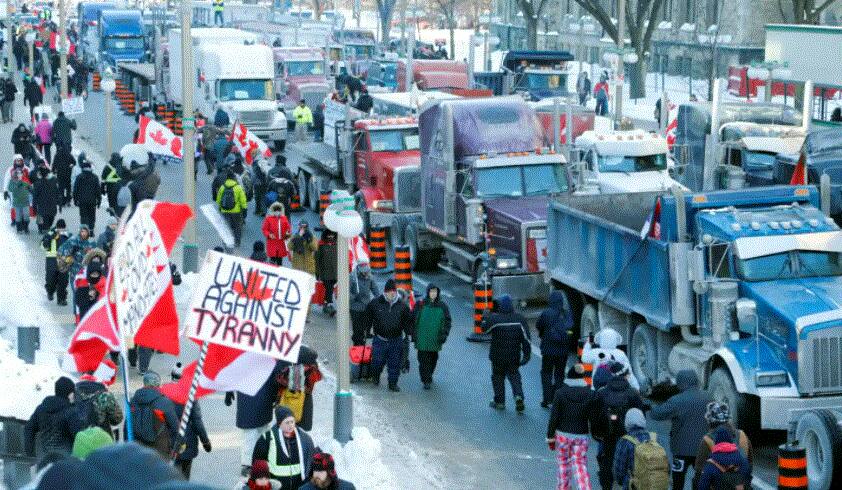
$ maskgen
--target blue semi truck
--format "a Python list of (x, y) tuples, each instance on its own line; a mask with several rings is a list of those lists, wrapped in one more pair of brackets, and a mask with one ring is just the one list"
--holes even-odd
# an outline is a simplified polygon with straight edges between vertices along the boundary
[(819, 207), (819, 194), (814, 186), (781, 186), (687, 194), (676, 188), (670, 192), (599, 195), (563, 195), (551, 201), (548, 214), (546, 275), (554, 287), (565, 292), (580, 321), (578, 327), (581, 337), (610, 326), (623, 335), (634, 373), (644, 386), (674, 377), (679, 369), (694, 369), (713, 396), (730, 404), (739, 426), (750, 429), (790, 429), (790, 434), (807, 448), (810, 489), (840, 488), (842, 468), (842, 431), (840, 427), (842, 400), (842, 231)]
[(83, 37), (84, 45), (83, 49), (86, 63), (91, 66), (100, 69), (110, 65), (114, 69), (119, 62), (129, 62), (136, 63), (143, 62), (148, 56), (143, 20), (140, 10), (104, 10), (100, 12), (96, 31), (89, 31), (87, 36)]

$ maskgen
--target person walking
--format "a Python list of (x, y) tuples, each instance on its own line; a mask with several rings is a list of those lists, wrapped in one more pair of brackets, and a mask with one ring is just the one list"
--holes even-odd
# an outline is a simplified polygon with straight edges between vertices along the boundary
[(709, 457), (704, 460), (698, 484), (695, 488), (701, 490), (736, 489), (750, 488), (752, 480), (752, 469), (751, 465), (734, 440), (733, 433), (724, 426), (720, 426), (713, 433), (713, 445)]
[[(113, 427), (118, 426), (123, 420), (124, 415), (120, 404), (116, 399), (115, 395), (109, 391), (105, 383), (99, 380), (92, 374), (87, 373), (82, 375), (75, 386), (74, 395), (74, 423), (78, 425), (73, 429), (76, 434), (85, 429), (91, 427), (98, 427), (113, 437)], [(117, 367), (112, 363), (113, 368)]]
[(577, 79), (576, 88), (579, 100), (579, 104), (584, 107), (591, 92), (591, 81), (587, 72), (583, 70), (579, 74)]
[(280, 404), (284, 406), (285, 392), (296, 393), (304, 392), (304, 399), (300, 414), (295, 413), (297, 426), (304, 430), (308, 431), (312, 429), (314, 407), (312, 394), (316, 384), (323, 378), (318, 366), (318, 357), (317, 352), (303, 344), (300, 349), (296, 364), (282, 368), (278, 376), (279, 394)]
[(56, 154), (53, 160), (52, 169), (56, 176), (59, 189), (60, 201), (60, 206), (64, 207), (69, 205), (72, 199), (72, 180), (73, 168), (76, 164), (76, 161), (72, 155), (68, 147), (57, 146)]
[(83, 461), (92, 453), (97, 450), (114, 444), (114, 440), (112, 435), (101, 428), (96, 426), (92, 426), (79, 431), (75, 436), (71, 454), (73, 457)]
[(680, 392), (671, 397), (667, 401), (651, 410), (650, 415), (654, 421), (671, 420), (670, 447), (672, 455), (672, 489), (677, 490), (685, 490), (685, 477), (688, 471), (694, 464), (698, 447), (708, 428), (705, 416), (707, 405), (714, 400), (709, 393), (700, 389), (698, 378), (694, 370), (680, 370), (676, 376), (676, 383)]
[[(637, 408), (631, 408), (626, 413), (624, 419), (624, 426), (626, 433), (617, 443), (614, 453), (613, 468), (614, 481), (621, 486), (623, 490), (669, 490), (669, 467), (665, 450), (657, 442), (657, 434), (646, 430), (646, 419), (642, 411)], [(637, 453), (644, 457), (636, 461)]]
[(95, 228), (96, 218), (96, 210), (99, 206), (101, 202), (101, 195), (100, 182), (97, 176), (93, 173), (92, 169), (91, 162), (85, 159), (80, 162), (81, 173), (76, 177), (73, 187), (73, 202), (79, 209), (80, 223), (87, 225), (92, 233)]
[(413, 337), (417, 353), (419, 368), (419, 373), (424, 389), (430, 390), (440, 351), (447, 339), (451, 326), (451, 316), (448, 306), (442, 301), (439, 287), (432, 283), (427, 286), (426, 297), (414, 308), (415, 320)]
[(67, 270), (61, 271), (58, 265), (58, 251), (61, 247), (70, 237), (66, 230), (66, 225), (64, 219), (60, 219), (56, 222), (56, 226), (42, 237), (42, 247), (45, 251), (45, 289), (47, 293), (48, 300), (52, 302), (55, 297), (58, 305), (63, 306), (67, 305), (67, 295), (68, 275)]
[(54, 383), (54, 395), (47, 396), (37, 407), (27, 422), (24, 429), (24, 447), (25, 453), (38, 459), (50, 453), (57, 453), (63, 455), (69, 455), (72, 449), (74, 436), (68, 424), (73, 408), (72, 403), (74, 388), (74, 383), (70, 378), (62, 376)]
[(38, 149), (44, 156), (48, 162), (52, 160), (51, 148), (52, 144), (53, 128), (48, 116), (45, 113), (39, 120), (37, 114), (36, 117), (37, 123), (34, 130)]
[(295, 140), (299, 142), (307, 142), (307, 131), (309, 126), (313, 124), (313, 118), (311, 110), (307, 107), (304, 99), (301, 99), (296, 107), (293, 111), (293, 117), (295, 121)]
[(332, 315), (336, 312), (333, 303), (333, 296), (334, 290), (337, 280), (337, 255), (338, 251), (337, 238), (337, 233), (326, 228), (322, 233), (316, 253), (316, 278), (323, 283), (325, 291), (325, 300), (323, 308), (324, 312)]
[(274, 264), (279, 266), (283, 265), (283, 260), (288, 254), (286, 244), (286, 240), (290, 237), (291, 229), (289, 221), (284, 214), (284, 206), (280, 203), (276, 202), (269, 207), (269, 211), (263, 222), (261, 229), (262, 233), (266, 239), (266, 251), (270, 261)]
[(143, 387), (134, 392), (130, 405), (132, 424), (132, 428), (135, 441), (158, 452), (164, 458), (169, 458), (177, 437), (179, 421), (174, 403), (160, 391), (161, 379), (159, 375), (153, 371), (147, 371), (143, 376)]
[(694, 468), (693, 489), (705, 488), (700, 485), (702, 473), (717, 443), (715, 439), (716, 432), (723, 428), (730, 436), (729, 441), (737, 446), (739, 453), (746, 458), (750, 469), (753, 465), (753, 446), (745, 433), (733, 425), (729, 406), (724, 403), (714, 401), (707, 404), (705, 418), (708, 423), (709, 430), (699, 444), (695, 459)]
[(67, 118), (62, 110), (61, 110), (53, 123), (53, 140), (56, 145), (57, 152), (59, 148), (66, 148), (69, 153), (72, 148), (72, 131), (77, 129), (76, 122)]
[(9, 123), (14, 121), (14, 103), (18, 90), (10, 73), (5, 78), (1, 83), (3, 84), (3, 95), (0, 99), (0, 113), (2, 113), (2, 123)]
[(36, 221), (39, 233), (44, 234), (51, 228), (56, 215), (61, 205), (61, 197), (57, 180), (47, 167), (40, 167), (37, 173), (39, 177), (34, 183), (32, 189), (32, 202), (36, 215)]
[(13, 146), (14, 153), (25, 157), (31, 154), (32, 137), (31, 133), (25, 124), (21, 123), (12, 131), (11, 138), (11, 142)]
[(267, 172), (264, 166), (267, 165), (265, 159), (261, 156), (256, 148), (253, 150), (254, 158), (254, 163), (250, 166), (248, 171), (250, 171), (253, 190), (253, 197), (255, 205), (255, 215), (263, 218), (266, 214), (266, 196), (269, 182)]
[(349, 482), (338, 478), (333, 457), (329, 453), (317, 452), (313, 455), (312, 468), (311, 466), (312, 474), (309, 481), (305, 483), (298, 489), (303, 490), (355, 490), (355, 486)]
[(15, 221), (17, 233), (29, 233), (29, 214), (31, 191), (32, 184), (27, 180), (24, 179), (21, 171), (14, 171), (5, 191), (7, 199), (10, 199), (11, 205), (15, 212)]
[(600, 116), (604, 116), (608, 114), (609, 92), (609, 87), (607, 81), (608, 78), (606, 74), (602, 74), (600, 78), (600, 82), (595, 85), (593, 92), (596, 102), (595, 113)]
[(384, 366), (388, 366), (388, 389), (393, 392), (400, 392), (398, 383), (402, 361), (404, 340), (404, 334), (411, 335), (413, 322), (412, 314), (407, 305), (401, 299), (397, 292), (396, 284), (393, 279), (388, 279), (384, 287), (383, 293), (372, 300), (368, 305), (364, 314), (368, 324), (366, 330), (371, 330), (374, 334), (371, 365), (374, 384), (378, 386)]
[[(200, 441), (203, 449), (208, 453), (212, 451), (212, 445), (210, 440), (202, 418), (201, 409), (198, 400), (195, 400), (192, 407), (184, 435), (178, 442), (178, 447), (176, 447), (176, 455), (175, 462), (181, 472), (186, 480), (190, 480), (192, 464), (193, 460), (198, 456), (198, 448)], [(185, 406), (181, 404), (175, 404), (175, 412), (178, 420), (181, 420)]]
[(355, 267), (349, 284), (350, 304), (350, 309), (352, 324), (352, 342), (354, 346), (360, 346), (365, 345), (367, 334), (369, 334), (368, 323), (365, 317), (365, 312), (367, 307), (372, 300), (378, 296), (377, 287), (371, 275), (371, 270), (368, 262), (360, 262)]
[(123, 174), (123, 165), (122, 158), (118, 152), (113, 152), (108, 162), (104, 165), (103, 170), (100, 176), (102, 187), (102, 193), (106, 195), (109, 208), (115, 212), (120, 207), (118, 203), (118, 196), (123, 184), (121, 175)]
[(24, 105), (29, 106), (30, 118), (34, 117), (34, 109), (43, 103), (43, 94), (39, 85), (32, 76), (26, 76), (24, 84)]
[[(590, 490), (591, 486), (588, 468), (589, 424), (590, 411), (592, 410), (594, 394), (590, 387), (583, 385), (574, 385), (575, 380), (569, 380), (559, 386), (554, 396), (547, 428), (547, 443), (551, 451), (555, 451), (558, 466), (557, 477), (557, 489), (569, 489), (571, 481), (575, 481), (579, 490)], [(580, 378), (584, 371), (582, 364), (577, 364), (574, 369)]]
[(229, 168), (226, 172), (224, 182), (217, 192), (216, 197), (216, 202), (220, 212), (223, 216), (231, 229), (235, 240), (235, 247), (239, 248), (242, 236), (243, 216), (242, 212), (247, 207), (247, 201), (245, 193), (242, 187), (237, 181), (233, 171)]
[(308, 222), (303, 220), (298, 223), (298, 230), (289, 240), (289, 249), (291, 253), (291, 258), (292, 268), (314, 275), (316, 271), (315, 258), (315, 254), (318, 248), (318, 244), (314, 236), (310, 231)]
[(511, 296), (503, 295), (495, 301), (495, 310), (483, 317), (482, 324), (483, 332), (491, 334), (491, 343), (489, 353), (492, 369), (491, 379), (494, 397), (489, 407), (502, 411), (505, 407), (505, 380), (508, 379), (512, 389), (516, 410), (519, 414), (525, 411), (524, 396), (519, 368), (528, 363), (531, 355), (530, 336), (526, 319), (521, 315), (514, 312)]
[(214, 20), (214, 26), (218, 26), (220, 27), (224, 26), (224, 0), (213, 0)]
[(547, 408), (552, 401), (556, 388), (560, 386), (563, 381), (568, 357), (568, 330), (572, 329), (574, 323), (572, 312), (565, 293), (560, 290), (553, 290), (550, 295), (547, 308), (543, 311), (536, 324), (540, 339), (541, 361), (541, 376), (543, 395), (541, 406)]
[(311, 438), (308, 434), (296, 426), (295, 417), (289, 408), (281, 405), (275, 408), (276, 425), (263, 434), (256, 442), (252, 460), (267, 460), (271, 478), (281, 483), (281, 489), (286, 490), (298, 489), (311, 473), (312, 458), (315, 453), (315, 447)]
[[(58, 250), (58, 255), (60, 259), (60, 265), (59, 270), (64, 269), (69, 273), (69, 277), (75, 277), (83, 266), (83, 261), (88, 252), (96, 247), (96, 243), (91, 237), (90, 229), (84, 224), (80, 224), (78, 235), (72, 236), (61, 245)], [(62, 261), (65, 265), (61, 265)]]

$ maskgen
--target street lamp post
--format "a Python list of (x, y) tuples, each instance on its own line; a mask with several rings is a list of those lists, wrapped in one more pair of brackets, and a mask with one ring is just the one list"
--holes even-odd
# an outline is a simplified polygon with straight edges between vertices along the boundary
[(618, 58), (617, 67), (618, 65), (617, 73), (615, 79), (616, 86), (615, 91), (615, 127), (619, 128), (622, 121), (623, 99), (624, 66), (622, 54), (624, 50), (625, 34), (625, 0), (618, 0), (618, 32), (617, 47), (621, 54)]
[(100, 86), (105, 95), (105, 119), (106, 129), (105, 152), (105, 157), (109, 158), (113, 151), (112, 145), (113, 131), (113, 105), (112, 94), (116, 88), (116, 82), (113, 76), (113, 73), (110, 67), (107, 67), (103, 74)]
[(28, 45), (28, 49), (29, 71), (31, 76), (34, 76), (34, 43), (36, 36), (34, 30), (29, 30), (25, 35), (25, 39)]
[[(194, 214), (196, 205), (194, 172), (195, 162), (194, 138), (195, 126), (193, 103), (193, 83), (189, 83), (194, 79), (191, 28), (192, 0), (183, 0), (181, 5), (182, 79), (185, 83), (182, 84), (183, 94), (182, 110), (184, 179), (184, 202), (189, 205)], [(196, 272), (198, 268), (198, 253), (196, 220), (188, 220), (184, 233), (185, 242), (183, 248), (183, 271), (188, 272)]]
[[(350, 308), (349, 285), (350, 281), (349, 264), (349, 241), (361, 233), (363, 227), (360, 215), (354, 208), (354, 198), (347, 191), (333, 190), (331, 197), (332, 203), (324, 213), (324, 225), (338, 234), (337, 246), (337, 359), (346, 359), (350, 348)], [(334, 439), (344, 444), (351, 440), (353, 425), (353, 400), (350, 388), (350, 366), (346, 361), (337, 363), (337, 378), (334, 411)]]
[(60, 58), (60, 68), (59, 72), (60, 78), (60, 89), (61, 93), (60, 97), (62, 100), (68, 96), (68, 81), (67, 58), (68, 49), (66, 35), (66, 22), (67, 18), (66, 11), (66, 0), (59, 0), (59, 22), (58, 47)]

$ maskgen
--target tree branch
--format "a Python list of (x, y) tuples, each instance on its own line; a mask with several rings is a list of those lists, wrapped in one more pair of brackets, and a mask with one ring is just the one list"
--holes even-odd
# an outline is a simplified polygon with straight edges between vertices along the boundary
[(601, 5), (598, 0), (575, 0), (575, 2), (589, 13), (602, 27), (605, 30), (606, 34), (616, 42), (618, 38), (617, 28), (611, 21), (610, 15)]

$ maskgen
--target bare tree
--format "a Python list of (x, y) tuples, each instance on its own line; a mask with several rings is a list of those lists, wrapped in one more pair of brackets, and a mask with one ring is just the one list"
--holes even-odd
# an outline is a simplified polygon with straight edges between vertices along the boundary
[[(638, 61), (631, 67), (630, 86), (631, 98), (644, 98), (646, 93), (645, 78), (647, 70), (646, 54), (650, 49), (653, 35), (657, 22), (657, 18), (664, 0), (626, 0), (625, 7), (625, 17), (627, 33), (630, 43), (630, 47), (637, 53)], [(606, 10), (604, 2), (597, 0), (574, 0), (585, 10), (601, 25), (607, 35), (617, 42), (618, 38), (618, 28), (612, 21), (610, 12)]]
[(450, 49), (450, 56), (455, 59), (455, 30), (457, 26), (457, 0), (435, 0), (434, 5), (444, 18), (447, 27), (449, 31)]
[[(552, 0), (518, 0), (518, 4), (526, 23), (527, 35), (526, 39), (527, 43), (527, 48), (533, 50), (537, 49), (538, 24), (544, 9)], [(599, 0), (589, 0), (589, 3), (600, 4)]]
[(477, 34), (478, 33), (481, 25), (481, 16), (487, 12), (489, 16), (492, 5), (492, 0), (470, 0), (467, 2), (461, 3), (459, 7), (470, 20), (471, 26)]
[(819, 24), (821, 19), (821, 15), (826, 9), (838, 0), (778, 0), (778, 6), (781, 14), (785, 21), (797, 24)]
[(391, 27), (392, 19), (397, 1), (398, 0), (375, 0), (380, 19), (381, 37), (381, 41), (388, 44)]

